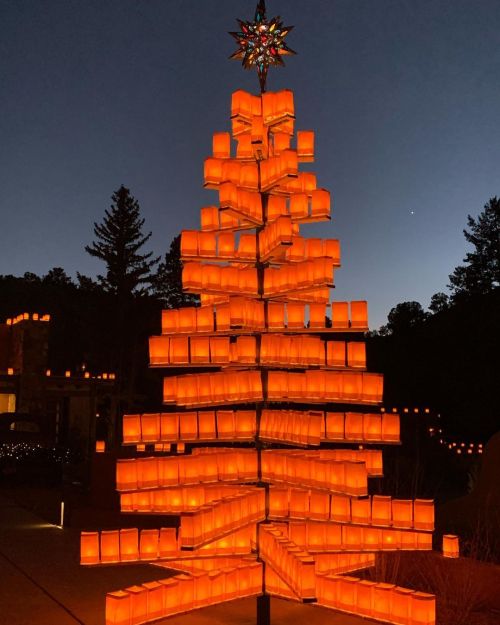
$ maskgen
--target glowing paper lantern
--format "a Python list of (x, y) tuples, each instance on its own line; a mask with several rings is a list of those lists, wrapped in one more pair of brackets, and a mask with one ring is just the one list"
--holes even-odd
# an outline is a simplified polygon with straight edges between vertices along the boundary
[(226, 132), (222, 132), (220, 133), (213, 133), (213, 156), (218, 159), (230, 158), (230, 134)]
[(179, 429), (180, 437), (183, 441), (196, 440), (198, 437), (198, 416), (196, 412), (187, 412), (178, 414), (179, 420)]
[(453, 558), (459, 558), (459, 537), (455, 535), (443, 535), (443, 539), (442, 548), (444, 557)]
[(297, 154), (301, 162), (312, 162), (314, 159), (314, 131), (297, 131)]
[(100, 560), (99, 553), (99, 532), (81, 532), (80, 545), (80, 564), (98, 564)]
[(145, 414), (141, 415), (141, 441), (146, 443), (151, 442), (157, 442), (160, 438), (160, 424), (161, 418), (159, 413), (155, 413), (153, 414)]
[(163, 613), (164, 595), (164, 586), (160, 583), (156, 581), (149, 582), (146, 582), (141, 585), (147, 590), (147, 620), (155, 620), (162, 617)]
[(117, 462), (116, 471), (116, 480), (117, 490), (131, 490), (137, 488), (137, 464), (132, 460), (121, 460)]
[(342, 341), (328, 341), (326, 344), (327, 351), (326, 352), (326, 362), (328, 366), (333, 367), (346, 367), (346, 343)]
[(351, 501), (350, 497), (343, 495), (332, 494), (331, 498), (330, 511), (330, 517), (332, 521), (341, 522), (351, 522)]
[(327, 219), (330, 217), (331, 207), (330, 193), (324, 189), (313, 189), (311, 195), (311, 217), (316, 219), (321, 218)]
[(310, 495), (309, 508), (309, 515), (311, 519), (322, 520), (328, 520), (330, 513), (330, 495), (327, 493), (321, 493), (312, 491)]
[(371, 617), (373, 613), (374, 590), (375, 582), (367, 580), (359, 580), (357, 587), (356, 605), (357, 611), (360, 614), (367, 617)]
[(172, 364), (189, 364), (189, 339), (186, 337), (172, 337), (169, 342), (170, 347), (169, 350), (169, 362)]
[(394, 584), (382, 583), (377, 583), (373, 588), (373, 608), (372, 614), (373, 618), (381, 620), (390, 620), (392, 603), (395, 586)]
[(352, 301), (350, 304), (351, 318), (351, 327), (357, 329), (364, 330), (362, 329), (368, 328), (368, 324), (367, 301)]
[(179, 439), (179, 413), (161, 413), (160, 418), (160, 435), (161, 441), (165, 442), (176, 441)]
[(236, 155), (238, 159), (247, 160), (251, 160), (253, 156), (253, 152), (251, 138), (250, 134), (242, 134), (234, 137), (237, 139), (237, 146)]
[(246, 440), (251, 439), (255, 436), (256, 428), (256, 412), (252, 410), (237, 410), (234, 414), (235, 423), (234, 421), (235, 437), (237, 439)]
[(131, 625), (137, 625), (147, 620), (147, 589), (143, 586), (134, 585), (125, 589), (130, 595), (130, 621)]
[(115, 591), (107, 593), (106, 598), (105, 610), (106, 616), (106, 625), (130, 625), (131, 621), (130, 613), (131, 613), (131, 594), (122, 590)]
[(337, 329), (341, 329), (348, 328), (349, 326), (348, 304), (345, 302), (332, 302), (332, 327)]
[(349, 367), (362, 368), (366, 368), (366, 347), (365, 343), (359, 342), (347, 342), (347, 364)]
[(345, 417), (344, 413), (337, 413), (328, 412), (326, 415), (326, 438), (330, 440), (343, 440), (345, 437)]
[(357, 413), (349, 412), (345, 414), (345, 436), (346, 440), (363, 440), (363, 423), (364, 419), (362, 413)]
[(130, 528), (126, 529), (121, 529), (119, 532), (120, 554), (120, 561), (135, 561), (139, 559), (139, 536), (137, 528)]
[(310, 318), (310, 328), (325, 328), (326, 308), (326, 304), (312, 304), (309, 306)]
[(382, 440), (389, 442), (399, 442), (400, 438), (400, 422), (399, 415), (392, 413), (384, 413), (382, 416)]
[(262, 114), (262, 107), (261, 98), (257, 96), (254, 96), (242, 90), (238, 90), (232, 93), (231, 108), (231, 119), (238, 118), (238, 117), (251, 122), (252, 116), (257, 116)]
[(363, 440), (368, 441), (382, 441), (382, 425), (383, 415), (379, 414), (375, 414), (365, 413), (362, 418)]
[(215, 415), (215, 411), (198, 411), (198, 424), (199, 440), (214, 440), (216, 437)]
[(138, 414), (132, 414), (128, 415), (123, 415), (123, 443), (138, 443), (141, 439), (141, 416)]
[[(198, 235), (198, 253), (200, 257), (212, 258), (216, 256), (216, 238), (214, 233), (208, 232), (199, 232)], [(182, 317), (182, 311), (181, 314)]]
[(392, 499), (392, 523), (394, 527), (409, 528), (413, 527), (413, 500), (402, 500)]
[(375, 495), (372, 498), (372, 511), (371, 515), (373, 525), (390, 526), (392, 521), (392, 502), (391, 497)]
[(358, 499), (352, 499), (351, 504), (351, 519), (353, 523), (365, 525), (370, 524), (371, 520), (371, 502), (370, 498), (362, 498)]
[(100, 535), (100, 555), (101, 553), (100, 561), (103, 563), (112, 563), (120, 561), (120, 555), (119, 534), (119, 530), (111, 530), (107, 531), (102, 531)]
[(411, 595), (410, 604), (410, 609), (411, 617), (409, 621), (410, 625), (434, 625), (436, 621), (436, 597), (430, 594), (421, 592), (415, 592)]
[(403, 625), (407, 625), (410, 621), (411, 607), (412, 603), (411, 598), (415, 591), (397, 586), (393, 590), (392, 594), (391, 611), (391, 620), (396, 623), (400, 623)]
[(415, 529), (426, 530), (434, 530), (434, 500), (428, 500), (416, 499), (413, 503), (413, 525)]

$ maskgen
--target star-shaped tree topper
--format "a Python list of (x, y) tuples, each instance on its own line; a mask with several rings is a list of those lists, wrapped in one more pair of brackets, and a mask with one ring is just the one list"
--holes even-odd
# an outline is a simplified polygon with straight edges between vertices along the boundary
[(275, 17), (268, 21), (266, 15), (265, 0), (259, 0), (253, 22), (238, 20), (241, 31), (229, 33), (237, 40), (239, 48), (229, 58), (234, 59), (242, 59), (242, 64), (245, 69), (257, 68), (261, 91), (265, 92), (268, 69), (270, 65), (279, 66), (285, 65), (281, 56), (297, 54), (285, 44), (285, 38), (294, 26), (284, 27), (280, 17)]

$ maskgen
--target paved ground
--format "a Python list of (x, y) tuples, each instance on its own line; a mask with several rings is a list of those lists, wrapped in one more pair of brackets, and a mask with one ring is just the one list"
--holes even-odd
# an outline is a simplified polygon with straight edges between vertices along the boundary
[[(165, 576), (163, 572), (159, 575), (157, 567), (143, 565), (112, 566), (99, 568), (86, 568), (79, 565), (79, 535), (76, 530), (66, 529), (62, 530), (41, 520), (33, 514), (15, 504), (10, 500), (0, 496), (0, 622), (16, 625), (104, 625), (104, 599), (106, 592)], [(373, 621), (342, 615), (319, 607), (305, 606), (273, 598), (272, 603), (272, 625), (285, 625), (307, 623), (311, 625), (366, 625)], [(171, 618), (163, 621), (171, 625), (255, 625), (255, 599), (245, 599), (205, 609), (189, 615)]]

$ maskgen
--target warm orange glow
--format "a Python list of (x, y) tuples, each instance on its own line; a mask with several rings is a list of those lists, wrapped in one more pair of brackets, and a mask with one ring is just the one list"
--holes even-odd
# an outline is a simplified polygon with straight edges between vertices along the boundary
[[(198, 295), (200, 304), (162, 312), (161, 334), (149, 339), (150, 366), (166, 368), (163, 387), (164, 412), (123, 415), (123, 444), (135, 447), (116, 462), (116, 484), (122, 514), (157, 514), (158, 526), (81, 533), (81, 563), (88, 565), (128, 562), (152, 563), (179, 571), (174, 577), (155, 580), (106, 595), (106, 623), (136, 625), (241, 597), (266, 593), (300, 601), (316, 602), (338, 610), (401, 625), (435, 625), (435, 596), (348, 575), (375, 565), (377, 551), (431, 550), (435, 502), (368, 495), (370, 479), (384, 475), (381, 445), (400, 443), (400, 414), (382, 408), (383, 376), (367, 372), (366, 345), (361, 335), (369, 329), (366, 301), (331, 302), (330, 293), (342, 257), (338, 239), (304, 236), (300, 225), (330, 220), (332, 198), (313, 172), (298, 171), (300, 163), (314, 160), (314, 131), (299, 131), (294, 140), (294, 104), (292, 91), (268, 92), (255, 96), (240, 90), (232, 94), (230, 131), (213, 134), (212, 153), (204, 162), (204, 186), (217, 192), (216, 205), (201, 208), (201, 229), (181, 231), (182, 290)], [(458, 537), (443, 537), (443, 555), (458, 557)], [(176, 527), (160, 528), (163, 516), (179, 515)], [(465, 442), (454, 450), (465, 454)]]
[(378, 374), (356, 373), (340, 371), (320, 371), (308, 370), (305, 374), (297, 373), (285, 373), (270, 371), (268, 378), (268, 400), (277, 401), (285, 398), (289, 401), (297, 401), (302, 398), (313, 402), (330, 401), (344, 401), (360, 403), (373, 403), (381, 401), (382, 389), (382, 378)]
[(413, 525), (416, 529), (427, 530), (434, 530), (434, 500), (428, 500), (416, 499), (413, 503), (413, 509), (414, 521)]
[(372, 508), (371, 517), (373, 525), (386, 526), (390, 526), (392, 519), (392, 502), (390, 497), (386, 496), (374, 495), (372, 498)]
[(297, 131), (297, 154), (301, 162), (312, 162), (314, 159), (314, 131)]
[(119, 534), (119, 530), (111, 530), (109, 531), (102, 531), (100, 534), (100, 560), (104, 563), (120, 562)]
[(366, 344), (363, 342), (347, 342), (347, 363), (349, 367), (358, 368), (366, 368)]
[(411, 596), (410, 601), (411, 625), (434, 625), (436, 612), (436, 597), (433, 595), (421, 592), (414, 592)]
[(367, 301), (353, 301), (350, 303), (351, 315), (351, 327), (358, 329), (364, 329), (368, 328), (368, 322)]
[(213, 156), (218, 159), (230, 158), (230, 134), (225, 132), (219, 133), (213, 133)]
[(344, 328), (348, 328), (349, 326), (348, 304), (345, 302), (332, 302), (332, 327), (339, 329)]
[(311, 195), (311, 217), (316, 219), (321, 218), (330, 218), (331, 206), (330, 192), (324, 189), (313, 189)]
[(175, 403), (186, 406), (193, 406), (214, 403), (223, 403), (227, 402), (238, 403), (243, 403), (254, 400), (262, 399), (262, 381), (258, 371), (245, 371), (244, 372), (203, 374), (180, 376), (164, 379), (164, 403)]
[(342, 341), (329, 341), (327, 344), (327, 365), (333, 367), (345, 367), (346, 363), (346, 343)]
[(415, 591), (397, 586), (396, 586), (392, 593), (391, 611), (390, 614), (391, 620), (396, 623), (409, 623), (411, 612), (411, 596)]
[(131, 622), (130, 617), (131, 595), (127, 592), (119, 589), (118, 591), (110, 592), (106, 596), (106, 604), (105, 608), (106, 614), (106, 625), (130, 625)]
[(120, 547), (120, 561), (135, 561), (139, 559), (139, 534), (137, 528), (130, 528), (126, 529), (121, 529), (119, 533)]
[(413, 502), (410, 500), (398, 500), (394, 499), (392, 502), (392, 512), (393, 526), (403, 528), (409, 528), (413, 527)]
[(183, 413), (179, 413), (179, 438), (184, 441), (190, 441), (198, 439), (198, 416), (196, 412), (185, 412)]
[(99, 553), (99, 532), (82, 532), (80, 542), (80, 564), (98, 564), (100, 560)]
[(387, 441), (391, 441), (398, 442), (400, 439), (400, 424), (399, 415), (394, 413), (384, 413), (382, 420), (382, 440)]
[(453, 558), (459, 558), (459, 540), (458, 536), (454, 535), (443, 535), (443, 539), (442, 548), (444, 557)]

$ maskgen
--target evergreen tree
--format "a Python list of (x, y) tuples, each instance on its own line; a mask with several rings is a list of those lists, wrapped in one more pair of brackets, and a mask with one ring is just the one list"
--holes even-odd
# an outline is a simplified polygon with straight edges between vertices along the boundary
[(157, 271), (153, 278), (152, 283), (153, 291), (155, 296), (165, 308), (175, 308), (187, 306), (192, 306), (198, 304), (199, 298), (195, 295), (184, 293), (182, 287), (182, 269), (183, 265), (181, 259), (180, 244), (181, 236), (177, 235), (171, 242), (169, 251), (165, 254), (164, 261), (160, 263)]
[(413, 301), (409, 301), (400, 303), (389, 312), (387, 325), (380, 328), (380, 335), (407, 333), (412, 328), (422, 323), (428, 317), (419, 302)]
[(75, 287), (70, 277), (66, 273), (64, 269), (60, 267), (53, 267), (42, 279), (43, 285), (62, 288), (67, 287)]
[(140, 217), (140, 206), (127, 188), (122, 185), (112, 196), (112, 204), (109, 210), (105, 210), (105, 216), (101, 224), (94, 223), (94, 232), (96, 239), (91, 246), (85, 246), (86, 251), (91, 255), (105, 261), (107, 271), (106, 276), (98, 275), (99, 281), (106, 290), (123, 298), (135, 294), (142, 294), (148, 291), (148, 285), (151, 281), (151, 269), (158, 263), (159, 258), (152, 258), (152, 251), (141, 255), (140, 250), (151, 237), (151, 231), (145, 236), (142, 231), (145, 219)]
[(98, 282), (97, 282), (90, 277), (79, 273), (81, 272), (77, 272), (78, 287), (81, 291), (89, 294), (103, 292), (101, 287)]
[(443, 311), (448, 309), (450, 305), (449, 299), (448, 295), (442, 292), (438, 292), (433, 294), (429, 305), (429, 310), (435, 314)]
[(474, 251), (467, 253), (464, 259), (465, 265), (459, 265), (449, 277), (453, 300), (473, 295), (489, 293), (494, 289), (500, 287), (500, 199), (494, 197), (485, 205), (483, 210), (476, 219), (468, 215), (468, 228), (463, 231), (466, 240), (474, 247)]

